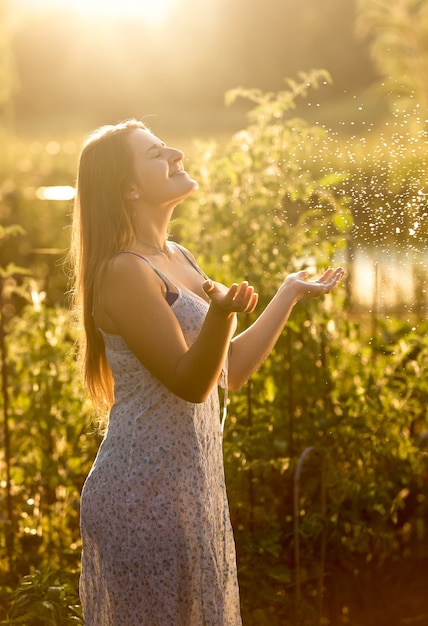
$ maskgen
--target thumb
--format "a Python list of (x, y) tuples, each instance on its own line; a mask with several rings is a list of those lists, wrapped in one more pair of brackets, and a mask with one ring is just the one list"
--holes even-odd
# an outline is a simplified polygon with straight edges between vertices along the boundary
[(206, 294), (208, 295), (214, 291), (216, 287), (213, 281), (209, 279), (207, 279), (203, 284), (202, 286)]

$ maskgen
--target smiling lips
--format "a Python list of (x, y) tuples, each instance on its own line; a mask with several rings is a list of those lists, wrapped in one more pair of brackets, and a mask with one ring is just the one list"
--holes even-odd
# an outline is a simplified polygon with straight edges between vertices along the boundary
[(184, 174), (186, 173), (185, 170), (180, 168), (181, 169), (178, 169), (174, 172), (171, 174), (170, 173), (170, 177), (172, 177), (180, 174)]

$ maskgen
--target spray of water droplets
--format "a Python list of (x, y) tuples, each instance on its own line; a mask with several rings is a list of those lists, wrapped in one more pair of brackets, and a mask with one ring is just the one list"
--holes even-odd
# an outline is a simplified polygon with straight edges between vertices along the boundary
[(386, 121), (370, 122), (364, 120), (364, 104), (356, 107), (355, 121), (338, 123), (339, 129), (334, 131), (324, 126), (325, 133), (314, 160), (319, 164), (319, 174), (325, 177), (339, 171), (345, 172), (345, 179), (337, 189), (337, 194), (347, 198), (347, 203), (353, 216), (353, 227), (350, 239), (351, 257), (355, 263), (354, 288), (362, 302), (370, 303), (373, 299), (373, 293), (377, 293), (382, 305), (388, 307), (400, 302), (410, 309), (423, 310), (427, 303), (426, 280), (428, 265), (428, 171), (428, 121), (425, 111), (416, 105), (413, 110), (396, 108)]

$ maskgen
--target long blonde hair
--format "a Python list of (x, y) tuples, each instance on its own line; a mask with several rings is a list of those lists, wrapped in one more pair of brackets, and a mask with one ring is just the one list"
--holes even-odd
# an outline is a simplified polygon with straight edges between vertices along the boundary
[(146, 125), (139, 121), (132, 119), (115, 125), (103, 126), (90, 135), (84, 144), (79, 158), (75, 201), (73, 214), (70, 256), (73, 275), (72, 299), (81, 334), (79, 344), (84, 383), (90, 393), (94, 406), (98, 412), (105, 413), (113, 403), (113, 378), (106, 358), (104, 341), (94, 319), (94, 308), (99, 301), (99, 285), (103, 270), (110, 259), (134, 241), (135, 226), (133, 216), (124, 198), (125, 188), (134, 175), (133, 158), (127, 137), (131, 131), (141, 128), (147, 130)]

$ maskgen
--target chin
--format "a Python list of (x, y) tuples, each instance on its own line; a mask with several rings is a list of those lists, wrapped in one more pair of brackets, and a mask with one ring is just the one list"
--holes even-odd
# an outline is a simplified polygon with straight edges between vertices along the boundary
[(186, 194), (186, 197), (194, 193), (199, 189), (199, 185), (197, 181), (193, 179), (189, 178), (189, 188)]
[(199, 183), (193, 179), (190, 179), (193, 184), (193, 187), (192, 192), (198, 191), (199, 189)]
[(196, 181), (192, 181), (193, 184), (191, 186), (189, 185), (188, 189), (175, 197), (174, 202), (176, 204), (180, 203), (197, 191), (199, 187), (198, 183)]

